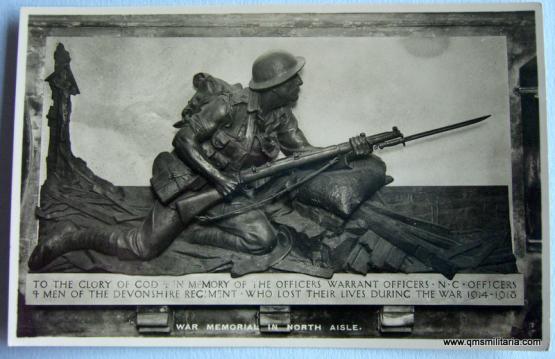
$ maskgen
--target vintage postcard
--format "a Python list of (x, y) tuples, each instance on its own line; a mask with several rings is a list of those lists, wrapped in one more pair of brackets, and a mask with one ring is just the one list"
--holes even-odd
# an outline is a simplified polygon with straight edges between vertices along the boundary
[(15, 132), (11, 248), (9, 345), (196, 346), (309, 346), (439, 348), (480, 348), (545, 350), (549, 343), (549, 267), (545, 91), (541, 8), (535, 3), (506, 6), (314, 7), (83, 9), (31, 8), (21, 11)]

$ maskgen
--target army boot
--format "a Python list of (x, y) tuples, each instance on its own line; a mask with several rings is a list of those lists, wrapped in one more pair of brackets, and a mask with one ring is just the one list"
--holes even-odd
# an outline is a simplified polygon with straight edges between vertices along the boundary
[(37, 244), (30, 257), (28, 263), (28, 267), (34, 271), (39, 270), (60, 256), (71, 251), (90, 249), (106, 254), (113, 255), (118, 255), (117, 240), (119, 236), (117, 231), (104, 230), (100, 229), (78, 229), (72, 223), (67, 223), (55, 234), (43, 241)]

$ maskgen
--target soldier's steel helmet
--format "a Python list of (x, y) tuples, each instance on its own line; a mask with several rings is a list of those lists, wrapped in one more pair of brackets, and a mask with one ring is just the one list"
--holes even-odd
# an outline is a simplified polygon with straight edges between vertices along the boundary
[(249, 87), (254, 90), (258, 90), (267, 89), (278, 85), (286, 81), (291, 78), (299, 72), (305, 64), (305, 60), (303, 57), (295, 56), (283, 50), (274, 50), (266, 53), (258, 57), (255, 61), (252, 68), (252, 78), (249, 84)]

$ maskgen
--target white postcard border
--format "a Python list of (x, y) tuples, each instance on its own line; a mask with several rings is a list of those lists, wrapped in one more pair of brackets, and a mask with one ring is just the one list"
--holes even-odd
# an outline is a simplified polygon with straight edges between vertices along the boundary
[(25, 90), (28, 19), (30, 15), (113, 15), (130, 14), (137, 15), (191, 13), (253, 13), (274, 12), (293, 13), (310, 11), (319, 13), (350, 12), (440, 12), (521, 11), (526, 10), (535, 11), (540, 103), (540, 129), (542, 197), (542, 236), (546, 239), (543, 243), (542, 257), (543, 335), (544, 339), (540, 347), (502, 347), (511, 350), (545, 350), (549, 346), (550, 330), (550, 276), (549, 209), (546, 103), (546, 74), (543, 44), (544, 36), (541, 3), (489, 4), (451, 4), (401, 5), (397, 4), (337, 5), (316, 6), (308, 5), (219, 6), (169, 7), (147, 7), (79, 8), (75, 7), (49, 8), (25, 7), (21, 9), (19, 26), (16, 95), (13, 151), (12, 158), (12, 192), (10, 230), (10, 271), (9, 294), (8, 345), (13, 346), (144, 346), (165, 347), (169, 346), (202, 347), (249, 347), (258, 346), (281, 347), (297, 347), (378, 348), (391, 347), (393, 342), (396, 348), (417, 349), (427, 348), (440, 349), (468, 349), (468, 347), (446, 347), (441, 339), (413, 339), (400, 341), (396, 339), (343, 339), (289, 338), (285, 339), (273, 338), (201, 338), (195, 337), (193, 342), (180, 338), (114, 338), (110, 341), (100, 337), (77, 338), (55, 337), (20, 338), (16, 336), (18, 290), (19, 292), (19, 235), (22, 143)]

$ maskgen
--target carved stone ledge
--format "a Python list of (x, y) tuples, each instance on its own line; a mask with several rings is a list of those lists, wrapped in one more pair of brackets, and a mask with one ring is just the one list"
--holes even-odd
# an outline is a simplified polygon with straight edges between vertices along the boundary
[(140, 334), (167, 334), (171, 333), (173, 325), (173, 311), (167, 306), (137, 306), (136, 327)]
[(259, 329), (261, 333), (288, 333), (291, 331), (289, 327), (291, 323), (291, 311), (290, 306), (260, 306), (258, 317), (259, 325)]
[(414, 320), (415, 306), (383, 306), (380, 310), (378, 318), (378, 329), (383, 334), (411, 334), (414, 326)]

